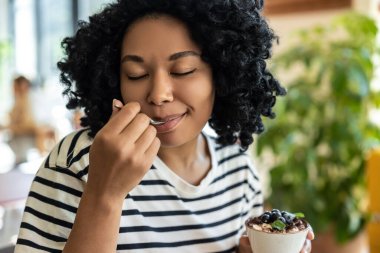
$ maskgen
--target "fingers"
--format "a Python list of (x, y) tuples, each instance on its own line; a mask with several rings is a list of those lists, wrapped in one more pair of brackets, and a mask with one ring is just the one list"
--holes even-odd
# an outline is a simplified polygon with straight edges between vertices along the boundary
[(245, 235), (244, 235), (240, 237), (238, 251), (240, 253), (252, 253), (252, 251), (248, 237)]
[(312, 228), (310, 228), (307, 235), (307, 239), (312, 240), (314, 240), (315, 236), (315, 235)]
[(150, 157), (154, 158), (157, 154), (160, 147), (160, 140), (156, 137), (155, 137), (152, 142), (148, 149), (147, 149), (145, 153), (148, 156), (146, 157)]
[[(114, 133), (123, 133), (123, 138), (136, 145), (136, 148), (138, 148), (144, 152), (149, 149), (152, 145), (156, 136), (157, 130), (152, 126), (150, 126), (150, 118), (146, 115), (140, 112), (141, 106), (136, 102), (130, 102), (125, 105), (120, 101), (114, 98), (112, 108), (112, 114), (109, 123), (104, 127), (106, 131), (111, 131)], [(154, 151), (158, 144), (152, 146), (153, 151), (149, 151), (154, 153)], [(124, 131), (127, 127), (129, 131)]]
[(248, 236), (244, 235), (243, 234), (240, 238), (239, 243), (241, 245), (248, 245), (249, 246), (250, 245), (249, 242)]
[(123, 132), (123, 136), (125, 136), (125, 139), (130, 141), (131, 142), (135, 143), (146, 130), (148, 127), (150, 123), (150, 118), (146, 115), (142, 113), (138, 113), (134, 118), (129, 124), (128, 127), (128, 131)]
[(109, 131), (113, 133), (118, 133), (122, 132), (125, 127), (131, 122), (140, 111), (141, 108), (138, 102), (131, 102), (126, 105), (123, 106), (122, 102), (114, 98), (112, 108), (112, 113), (109, 121), (104, 127), (103, 131), (107, 132)]
[(144, 152), (149, 148), (154, 140), (155, 136), (156, 138), (157, 130), (152, 126), (148, 126), (135, 143), (136, 148), (141, 149), (139, 150), (144, 150)]
[(311, 244), (311, 240), (314, 240), (315, 236), (315, 235), (312, 228), (310, 226), (310, 228), (307, 235), (304, 245), (300, 253), (310, 253), (311, 251), (312, 246)]
[(122, 102), (116, 99), (113, 99), (112, 107), (112, 111), (111, 118), (119, 111), (121, 110), (123, 106)]
[(306, 240), (302, 249), (300, 252), (301, 253), (310, 253), (312, 248), (311, 243), (311, 241), (310, 240)]

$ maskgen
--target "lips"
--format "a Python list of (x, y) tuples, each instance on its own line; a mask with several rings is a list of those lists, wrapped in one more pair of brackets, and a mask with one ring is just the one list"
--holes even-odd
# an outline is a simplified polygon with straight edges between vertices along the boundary
[(185, 117), (186, 113), (182, 113), (184, 114), (176, 114), (163, 117), (153, 117), (152, 119), (155, 121), (154, 124), (152, 124), (156, 129), (158, 133), (161, 133), (168, 132), (175, 129), (174, 128), (181, 122), (181, 120)]
[(175, 119), (184, 115), (184, 113), (182, 114), (177, 114), (171, 115), (164, 117), (152, 117), (153, 120), (157, 122), (161, 122), (164, 123), (171, 120)]

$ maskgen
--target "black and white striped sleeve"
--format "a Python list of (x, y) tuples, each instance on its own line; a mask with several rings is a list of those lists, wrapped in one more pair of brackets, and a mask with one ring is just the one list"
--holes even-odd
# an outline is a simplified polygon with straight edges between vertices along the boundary
[[(24, 211), (23, 217), (19, 232), (15, 253), (54, 252), (61, 252), (63, 249), (72, 228), (77, 210), (84, 187), (84, 181), (81, 174), (72, 169), (74, 162), (79, 163), (81, 159), (87, 159), (82, 149), (75, 149), (76, 143), (84, 132), (76, 132), (64, 138), (52, 151), (43, 163), (37, 173), (31, 186)], [(77, 161), (72, 160), (77, 156)], [(85, 162), (81, 164), (85, 167)]]

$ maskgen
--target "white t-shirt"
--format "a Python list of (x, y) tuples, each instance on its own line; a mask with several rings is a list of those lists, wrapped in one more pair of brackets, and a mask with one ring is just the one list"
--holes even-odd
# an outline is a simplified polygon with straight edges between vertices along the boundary
[[(257, 172), (252, 166), (248, 155), (241, 151), (238, 145), (222, 146), (216, 144), (215, 139), (205, 135), (211, 155), (212, 167), (200, 184), (196, 186), (190, 184), (174, 173), (160, 158), (156, 157), (152, 166), (140, 183), (129, 193), (124, 202), (117, 245), (117, 252), (235, 252), (240, 237), (245, 229), (244, 221), (250, 216), (261, 214), (263, 207), (263, 196)], [(27, 201), (16, 247), (15, 253), (42, 252), (61, 252), (70, 233), (83, 190), (87, 180), (89, 160), (89, 150), (92, 140), (87, 134), (88, 130), (82, 130), (66, 136), (54, 149), (38, 171), (31, 188)]]

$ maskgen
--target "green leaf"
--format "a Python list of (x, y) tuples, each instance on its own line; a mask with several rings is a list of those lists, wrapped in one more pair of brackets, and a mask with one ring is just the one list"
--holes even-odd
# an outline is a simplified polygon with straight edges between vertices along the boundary
[(295, 217), (298, 218), (305, 218), (305, 215), (302, 213), (300, 212), (296, 212), (298, 213), (294, 213)]
[(368, 96), (369, 91), (370, 87), (370, 81), (368, 78), (368, 76), (364, 71), (360, 65), (354, 64), (348, 70), (349, 75), (351, 80), (353, 81), (350, 86), (352, 92), (362, 97)]
[(277, 220), (272, 223), (271, 224), (272, 228), (276, 229), (280, 231), (284, 230), (286, 226), (285, 223), (281, 222), (283, 221)]

